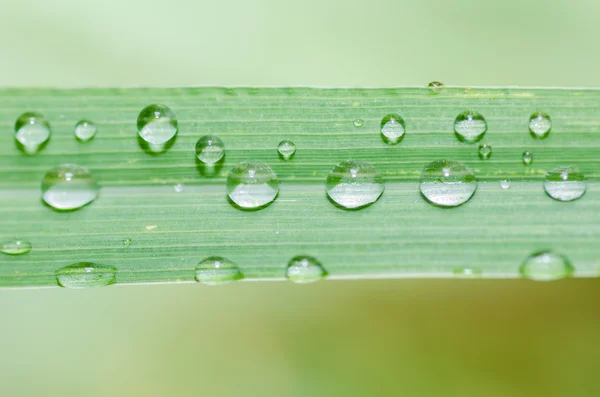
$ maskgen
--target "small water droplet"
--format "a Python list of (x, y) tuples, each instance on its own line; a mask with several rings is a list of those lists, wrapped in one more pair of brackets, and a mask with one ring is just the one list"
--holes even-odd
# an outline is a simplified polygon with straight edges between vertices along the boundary
[(207, 165), (211, 166), (217, 163), (224, 157), (225, 153), (225, 146), (223, 142), (219, 137), (212, 135), (208, 135), (202, 137), (198, 139), (195, 149), (197, 158), (202, 162)]
[(86, 142), (91, 140), (96, 135), (97, 129), (96, 125), (92, 121), (82, 120), (75, 125), (74, 133), (77, 140), (81, 142)]
[(140, 113), (137, 120), (137, 125), (138, 133), (144, 148), (155, 153), (161, 152), (167, 149), (174, 140), (178, 131), (178, 122), (175, 115), (168, 106), (159, 104), (152, 104), (145, 107)]
[(272, 202), (276, 197), (279, 191), (279, 184), (277, 176), (269, 166), (261, 162), (254, 161), (252, 162), (244, 161), (235, 166), (229, 173), (227, 180), (227, 191), (231, 200), (240, 207), (250, 209), (258, 208), (266, 205)]
[(18, 148), (24, 153), (31, 155), (35, 154), (42, 150), (49, 140), (51, 136), (51, 130), (49, 122), (44, 117), (42, 114), (35, 112), (25, 112), (18, 117), (15, 123), (15, 137)]
[(539, 251), (528, 257), (520, 267), (520, 272), (523, 277), (539, 281), (550, 281), (570, 277), (574, 272), (574, 268), (567, 258), (551, 251)]
[(364, 124), (364, 120), (362, 119), (355, 119), (353, 122), (354, 126), (356, 127), (360, 127)]
[(214, 257), (209, 257), (201, 261), (196, 267), (195, 280), (206, 285), (218, 285), (230, 283), (244, 278), (244, 276), (237, 265), (231, 261), (223, 257), (213, 256)]
[(183, 192), (184, 188), (184, 185), (182, 184), (176, 184), (174, 187), (174, 191), (178, 193), (179, 193)]
[(309, 283), (317, 281), (325, 277), (328, 274), (319, 261), (313, 257), (309, 256), (297, 256), (292, 258), (288, 264), (286, 271), (286, 277), (291, 281), (295, 283)]
[(547, 194), (552, 198), (561, 201), (570, 201), (578, 199), (583, 196), (586, 191), (587, 185), (584, 175), (576, 168), (567, 166), (553, 168), (545, 175), (544, 188)]
[(425, 167), (421, 175), (420, 189), (424, 197), (430, 202), (437, 205), (452, 207), (460, 205), (468, 201), (473, 195), (477, 188), (477, 182), (474, 173), (468, 168), (461, 163), (454, 161), (442, 160), (438, 160), (430, 163)]
[(487, 144), (480, 144), (479, 147), (478, 152), (480, 159), (485, 160), (489, 159), (491, 157), (492, 153), (492, 149), (491, 145)]
[(41, 184), (42, 198), (51, 207), (58, 210), (71, 210), (79, 208), (95, 200), (99, 192), (99, 187), (89, 170), (84, 167), (72, 164), (63, 164), (53, 168), (45, 174)]
[(509, 189), (511, 185), (511, 181), (507, 179), (505, 179), (500, 181), (500, 185), (503, 190), (505, 190)]
[(399, 143), (405, 135), (405, 123), (402, 117), (396, 114), (387, 114), (382, 120), (380, 126), (380, 130), (382, 138), (385, 143), (393, 145)]
[(132, 241), (132, 239), (130, 238), (126, 238), (123, 240), (123, 244), (125, 247), (129, 247), (131, 245)]
[(428, 87), (432, 89), (434, 91), (436, 91), (443, 86), (443, 83), (442, 83), (438, 81), (433, 81), (429, 83), (428, 82)]
[(329, 174), (326, 181), (326, 190), (329, 197), (337, 204), (345, 208), (351, 209), (363, 207), (371, 204), (377, 201), (384, 191), (384, 183), (381, 174), (369, 163), (359, 160), (349, 160), (342, 162), (335, 166)]
[(551, 130), (552, 124), (550, 117), (547, 113), (537, 112), (531, 115), (529, 122), (529, 128), (530, 132), (533, 136), (537, 138), (542, 139), (548, 136)]
[(296, 150), (296, 145), (290, 140), (282, 140), (278, 145), (277, 149), (279, 154), (282, 159), (287, 160), (291, 159), (294, 154), (295, 154)]
[(97, 287), (110, 285), (116, 283), (116, 274), (117, 270), (116, 267), (97, 264), (89, 262), (82, 262), (64, 267), (56, 271), (56, 277), (59, 286), (67, 288), (78, 289), (93, 287)]
[(481, 269), (470, 267), (461, 267), (453, 270), (453, 274), (458, 277), (468, 278), (477, 277), (481, 276)]
[(529, 165), (532, 164), (533, 160), (533, 153), (532, 153), (528, 151), (524, 151), (522, 155), (522, 160), (525, 165)]
[(482, 139), (487, 130), (487, 123), (484, 117), (480, 113), (472, 111), (466, 111), (459, 114), (456, 118), (454, 124), (454, 128), (455, 134), (459, 140), (469, 143), (474, 143)]
[(11, 240), (3, 241), (0, 245), (0, 252), (10, 255), (19, 255), (29, 253), (32, 247), (30, 242), (26, 240), (20, 239), (13, 239)]

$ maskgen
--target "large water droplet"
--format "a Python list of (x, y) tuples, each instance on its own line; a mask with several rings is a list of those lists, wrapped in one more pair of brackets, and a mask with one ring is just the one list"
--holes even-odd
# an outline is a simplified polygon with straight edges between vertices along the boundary
[(567, 258), (559, 254), (549, 251), (541, 251), (533, 254), (527, 258), (520, 268), (520, 272), (523, 277), (539, 281), (549, 281), (569, 277), (574, 273), (574, 268)]
[(528, 151), (524, 151), (522, 155), (522, 160), (525, 165), (529, 165), (532, 164), (533, 160), (533, 153), (532, 153)]
[(116, 274), (117, 270), (116, 267), (97, 264), (89, 262), (82, 262), (64, 267), (56, 271), (56, 277), (59, 286), (67, 288), (78, 289), (93, 287), (106, 286), (116, 283)]
[(425, 167), (421, 175), (421, 180), (420, 189), (424, 197), (433, 204), (451, 207), (460, 205), (468, 201), (473, 195), (477, 188), (477, 182), (475, 176), (472, 171), (461, 163), (454, 161), (442, 160), (438, 160), (430, 163)]
[(31, 250), (32, 246), (30, 242), (26, 240), (20, 239), (13, 239), (11, 240), (7, 240), (0, 243), (0, 252), (10, 255), (19, 255), (28, 253)]
[(41, 187), (43, 200), (50, 206), (58, 210), (71, 210), (79, 208), (95, 200), (99, 192), (99, 187), (89, 170), (84, 167), (72, 164), (64, 164), (55, 167), (46, 173), (42, 181)]
[(283, 140), (278, 144), (278, 148), (277, 149), (279, 154), (282, 159), (287, 160), (291, 159), (294, 154), (295, 154), (296, 150), (296, 145), (290, 140)]
[(208, 135), (202, 137), (198, 139), (195, 149), (197, 158), (202, 162), (207, 165), (211, 166), (217, 163), (224, 157), (225, 153), (225, 146), (223, 142), (219, 137), (212, 135)]
[(319, 261), (313, 257), (309, 256), (297, 256), (292, 258), (288, 264), (286, 271), (286, 277), (291, 281), (297, 283), (309, 283), (317, 281), (321, 279), (327, 275), (327, 273)]
[(178, 122), (175, 115), (168, 106), (159, 104), (153, 104), (145, 107), (140, 113), (137, 120), (137, 126), (138, 132), (143, 148), (155, 153), (161, 152), (167, 149), (174, 140), (178, 131)]
[(387, 114), (382, 120), (380, 126), (380, 130), (382, 138), (386, 143), (391, 144), (396, 144), (400, 142), (404, 136), (405, 132), (405, 123), (402, 117), (396, 114)]
[(77, 140), (81, 142), (86, 142), (91, 140), (96, 135), (97, 129), (96, 125), (92, 121), (82, 120), (75, 125), (74, 133)]
[(472, 111), (466, 111), (459, 114), (456, 118), (454, 124), (454, 128), (455, 134), (459, 140), (469, 143), (473, 143), (478, 141), (483, 138), (487, 130), (487, 123), (484, 117), (480, 113)]
[(19, 150), (27, 154), (35, 154), (42, 150), (49, 140), (51, 136), (51, 130), (49, 122), (44, 117), (42, 114), (34, 112), (25, 112), (16, 119), (14, 130), (15, 128), (15, 137)]
[(480, 159), (485, 160), (489, 159), (491, 157), (492, 153), (492, 149), (491, 145), (487, 144), (480, 144), (479, 147), (478, 152)]
[(552, 124), (550, 117), (547, 113), (537, 112), (531, 115), (529, 122), (529, 128), (530, 132), (533, 136), (537, 138), (542, 139), (548, 136), (551, 130)]
[(351, 209), (366, 206), (375, 202), (380, 197), (384, 190), (384, 183), (380, 173), (369, 163), (359, 160), (349, 160), (342, 162), (335, 166), (328, 176), (326, 182), (326, 190), (328, 195), (334, 202), (343, 207)]
[(240, 207), (250, 209), (258, 208), (266, 205), (272, 202), (277, 196), (279, 189), (279, 184), (277, 176), (271, 168), (263, 163), (255, 161), (251, 162), (246, 161), (240, 163), (233, 168), (230, 172), (227, 179), (227, 188), (228, 194), (231, 200)]
[(360, 127), (364, 124), (364, 120), (362, 119), (356, 119), (353, 121), (353, 125), (356, 127)]
[(214, 257), (209, 257), (201, 261), (196, 267), (195, 279), (199, 282), (206, 285), (216, 285), (225, 284), (245, 278), (237, 265), (231, 261), (223, 257), (213, 256)]
[(575, 168), (567, 166), (553, 168), (547, 173), (544, 182), (544, 188), (547, 194), (554, 199), (561, 201), (570, 201), (575, 200), (583, 196), (586, 191), (587, 185), (584, 175)]

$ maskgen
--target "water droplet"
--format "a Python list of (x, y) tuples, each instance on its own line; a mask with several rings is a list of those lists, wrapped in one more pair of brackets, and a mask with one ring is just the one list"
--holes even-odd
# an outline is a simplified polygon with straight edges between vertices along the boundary
[(522, 160), (525, 165), (529, 165), (532, 164), (533, 160), (533, 153), (532, 153), (528, 151), (524, 151), (522, 155)]
[(477, 182), (475, 176), (472, 171), (461, 163), (454, 161), (442, 160), (438, 160), (430, 163), (425, 167), (421, 175), (421, 180), (420, 189), (423, 195), (427, 200), (436, 205), (452, 207), (460, 205), (468, 201), (473, 195), (477, 188)]
[(587, 185), (584, 175), (577, 169), (573, 167), (565, 166), (554, 168), (547, 173), (544, 182), (544, 188), (547, 194), (554, 199), (561, 201), (570, 201), (575, 200), (583, 196), (586, 191)]
[(51, 130), (49, 122), (44, 117), (42, 114), (34, 112), (25, 112), (16, 119), (14, 130), (15, 128), (15, 137), (19, 150), (30, 155), (38, 153), (47, 143), (51, 136)]
[(96, 135), (97, 129), (96, 125), (92, 121), (82, 120), (75, 125), (74, 133), (77, 140), (81, 142), (86, 142), (92, 139)]
[(334, 202), (343, 207), (351, 209), (363, 207), (371, 204), (377, 201), (384, 191), (384, 183), (380, 173), (369, 163), (359, 160), (344, 161), (335, 166), (329, 174), (326, 181), (326, 190), (328, 195)]
[(0, 244), (0, 252), (10, 255), (19, 255), (28, 253), (31, 250), (32, 246), (30, 242), (26, 240), (20, 239), (13, 239), (5, 241)]
[(317, 281), (328, 275), (326, 271), (318, 260), (310, 256), (297, 256), (292, 258), (288, 264), (286, 271), (286, 277), (291, 281), (297, 283), (309, 283)]
[(231, 200), (240, 207), (244, 208), (253, 209), (264, 206), (272, 202), (277, 196), (279, 189), (279, 184), (277, 176), (271, 168), (265, 164), (257, 161), (249, 162), (245, 161), (240, 163), (231, 170), (227, 179), (227, 188), (228, 194)]
[(64, 267), (56, 271), (56, 277), (59, 286), (67, 288), (77, 289), (110, 285), (116, 283), (116, 273), (117, 269), (115, 267), (97, 264), (89, 262), (82, 262)]
[(364, 120), (362, 119), (357, 119), (353, 121), (354, 126), (356, 127), (360, 127), (364, 124)]
[(484, 117), (480, 113), (472, 111), (466, 111), (459, 114), (456, 118), (454, 124), (454, 128), (455, 134), (459, 140), (469, 143), (473, 143), (478, 141), (483, 138), (487, 130), (487, 123)]
[(490, 156), (491, 158), (492, 153), (492, 149), (491, 145), (487, 144), (480, 144), (479, 147), (478, 152), (480, 159), (485, 160), (489, 159)]
[(214, 256), (202, 260), (196, 267), (195, 280), (206, 285), (215, 285), (226, 284), (244, 278), (242, 273), (236, 264), (225, 258)]
[(507, 179), (505, 179), (500, 181), (500, 185), (503, 190), (505, 190), (509, 189), (511, 185), (511, 181)]
[(41, 184), (42, 198), (48, 205), (58, 210), (71, 210), (79, 208), (95, 200), (99, 192), (99, 187), (89, 170), (84, 167), (72, 164), (63, 164), (53, 168), (45, 174)]
[(428, 86), (430, 88), (434, 91), (437, 91), (440, 87), (444, 86), (442, 85), (444, 84), (438, 81), (433, 81), (429, 83)]
[(161, 104), (152, 104), (144, 108), (140, 113), (137, 120), (137, 124), (138, 134), (144, 147), (150, 151), (156, 153), (166, 150), (174, 140), (178, 131), (178, 123), (175, 115), (169, 107)]
[(531, 115), (529, 122), (529, 128), (530, 132), (533, 136), (537, 138), (542, 139), (548, 136), (551, 130), (552, 124), (550, 117), (547, 113), (537, 112)]
[(283, 140), (278, 144), (278, 148), (277, 149), (280, 156), (285, 160), (289, 160), (295, 154), (296, 150), (296, 145), (290, 140)]
[(453, 274), (458, 277), (468, 278), (481, 276), (481, 269), (470, 267), (461, 267), (453, 270)]
[(569, 277), (574, 273), (574, 268), (567, 258), (559, 254), (549, 251), (541, 251), (533, 254), (527, 258), (520, 268), (520, 272), (523, 277), (539, 281), (549, 281)]
[(125, 247), (129, 247), (131, 245), (132, 241), (132, 239), (130, 238), (126, 238), (123, 240), (123, 244)]
[(404, 136), (405, 132), (405, 123), (402, 117), (396, 114), (387, 114), (382, 120), (380, 126), (380, 130), (382, 138), (386, 143), (391, 144), (396, 144), (400, 142)]
[(224, 157), (225, 153), (225, 146), (223, 142), (219, 137), (212, 135), (208, 135), (202, 137), (198, 139), (195, 149), (197, 158), (202, 162), (207, 165), (211, 166), (217, 163)]
[(184, 188), (184, 185), (180, 184), (176, 184), (174, 187), (174, 191), (178, 193), (179, 193), (183, 192)]

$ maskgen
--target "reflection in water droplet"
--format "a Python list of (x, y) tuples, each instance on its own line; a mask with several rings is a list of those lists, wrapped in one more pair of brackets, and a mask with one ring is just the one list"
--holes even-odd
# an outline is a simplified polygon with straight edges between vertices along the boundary
[(217, 163), (224, 157), (225, 153), (225, 146), (223, 142), (219, 137), (212, 135), (208, 135), (202, 137), (198, 139), (195, 149), (197, 158), (202, 162), (207, 165), (211, 166)]
[(541, 251), (533, 254), (527, 258), (520, 268), (520, 272), (523, 277), (539, 281), (547, 281), (556, 280), (569, 277), (574, 273), (574, 268), (567, 258), (559, 254), (549, 251)]
[(386, 143), (391, 144), (396, 144), (400, 142), (404, 136), (405, 132), (405, 123), (402, 117), (396, 114), (387, 114), (382, 120), (380, 126), (380, 130), (382, 138)]
[(276, 197), (279, 191), (279, 184), (277, 176), (271, 168), (265, 164), (257, 161), (249, 162), (245, 161), (240, 163), (231, 170), (227, 179), (227, 191), (231, 200), (240, 207), (250, 209), (262, 207), (272, 202)]
[(137, 124), (138, 134), (145, 148), (152, 152), (157, 153), (166, 150), (174, 140), (178, 131), (178, 122), (175, 115), (169, 107), (161, 104), (152, 104), (144, 108), (140, 113), (137, 120)]
[(492, 149), (491, 145), (485, 144), (480, 144), (479, 147), (478, 152), (480, 159), (485, 160), (489, 159), (490, 156), (491, 158), (492, 153)]
[(505, 179), (500, 181), (500, 185), (503, 190), (505, 190), (509, 189), (511, 185), (511, 181), (507, 179)]
[(453, 161), (443, 160), (438, 160), (430, 163), (425, 167), (421, 175), (421, 180), (420, 189), (424, 197), (430, 202), (436, 205), (454, 207), (462, 204), (468, 201), (473, 195), (477, 188), (477, 182), (475, 176), (472, 171), (461, 163)]
[(17, 118), (14, 129), (15, 131), (15, 137), (18, 147), (23, 153), (31, 155), (37, 153), (42, 150), (49, 140), (51, 136), (51, 130), (49, 122), (46, 120), (42, 114), (34, 112), (25, 112)]
[(524, 151), (522, 155), (522, 160), (525, 165), (529, 165), (532, 164), (533, 160), (533, 153), (532, 153), (528, 151)]
[(97, 129), (96, 125), (92, 121), (82, 120), (75, 125), (74, 133), (77, 140), (81, 142), (86, 142), (91, 140), (96, 135)]
[(552, 124), (550, 117), (547, 113), (537, 112), (531, 115), (529, 122), (529, 128), (530, 132), (533, 136), (537, 138), (542, 139), (548, 136), (551, 130)]
[(583, 196), (586, 191), (587, 185), (584, 175), (575, 168), (573, 167), (566, 166), (564, 167), (556, 167), (549, 171), (546, 175), (544, 183), (544, 188), (547, 194), (554, 199), (561, 201), (570, 201), (578, 199)]
[(44, 175), (41, 187), (43, 200), (51, 207), (58, 210), (71, 210), (79, 208), (95, 200), (99, 192), (99, 187), (92, 175), (85, 167), (72, 164), (63, 164), (53, 168)]
[(336, 203), (345, 208), (353, 209), (363, 207), (373, 203), (380, 197), (384, 190), (384, 183), (380, 173), (369, 163), (359, 160), (350, 160), (342, 162), (333, 168), (329, 174), (326, 181), (326, 190), (329, 197)]
[(32, 246), (30, 242), (26, 240), (20, 239), (14, 239), (10, 240), (4, 241), (0, 244), (0, 252), (10, 255), (19, 255), (28, 253), (31, 250)]
[(195, 280), (206, 285), (218, 285), (230, 283), (237, 280), (243, 279), (244, 277), (238, 266), (229, 260), (223, 257), (213, 256), (214, 257), (209, 257), (201, 261), (196, 267)]
[(59, 286), (67, 288), (77, 289), (93, 287), (105, 286), (116, 283), (116, 273), (117, 269), (115, 267), (97, 264), (89, 262), (80, 262), (57, 270), (56, 275), (57, 281)]
[(353, 121), (354, 126), (356, 127), (360, 127), (364, 124), (364, 120), (362, 119), (357, 119)]
[(296, 150), (296, 145), (290, 140), (283, 140), (278, 144), (278, 148), (277, 149), (279, 154), (282, 159), (287, 160), (291, 159), (294, 154), (295, 154)]
[(487, 123), (484, 117), (480, 113), (472, 111), (466, 111), (459, 114), (456, 118), (454, 124), (454, 128), (455, 134), (459, 140), (469, 143), (473, 143), (478, 141), (483, 138), (487, 130)]
[(313, 257), (309, 256), (297, 256), (292, 258), (288, 264), (286, 272), (286, 277), (291, 281), (297, 283), (309, 283), (317, 281), (321, 279), (327, 275), (327, 273), (319, 261)]

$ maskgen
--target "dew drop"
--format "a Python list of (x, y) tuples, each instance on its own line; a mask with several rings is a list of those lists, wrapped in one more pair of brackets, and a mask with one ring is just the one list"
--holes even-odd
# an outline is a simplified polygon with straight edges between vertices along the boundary
[(255, 209), (266, 205), (272, 202), (276, 197), (279, 191), (279, 184), (277, 176), (273, 170), (267, 165), (261, 162), (254, 161), (252, 162), (244, 161), (235, 166), (229, 173), (227, 180), (227, 191), (231, 200), (240, 207), (248, 209)]
[(219, 137), (212, 135), (208, 135), (202, 137), (198, 139), (195, 149), (197, 158), (203, 163), (210, 166), (214, 165), (218, 162), (224, 157), (225, 153), (225, 146), (223, 142)]
[(175, 192), (179, 193), (183, 192), (184, 188), (184, 185), (182, 184), (177, 184), (173, 187)]
[(531, 134), (536, 138), (542, 139), (548, 136), (551, 130), (552, 124), (550, 117), (547, 113), (537, 112), (531, 115), (529, 122), (529, 129)]
[(430, 202), (437, 205), (451, 207), (458, 206), (468, 201), (473, 195), (477, 188), (477, 182), (474, 173), (468, 168), (461, 163), (454, 161), (442, 160), (438, 160), (430, 163), (425, 167), (421, 175), (420, 189), (424, 197)]
[(454, 268), (453, 273), (456, 277), (467, 278), (477, 277), (481, 276), (481, 269), (477, 268), (469, 267), (460, 267), (455, 269)]
[(125, 247), (129, 247), (131, 245), (132, 241), (132, 239), (130, 238), (126, 238), (123, 240), (123, 244)]
[(396, 114), (389, 114), (382, 118), (381, 122), (380, 127), (381, 136), (385, 143), (394, 145), (401, 141), (405, 134), (405, 123), (402, 117)]
[(218, 285), (230, 283), (244, 278), (244, 276), (237, 265), (231, 261), (223, 257), (213, 256), (214, 257), (209, 257), (201, 261), (196, 267), (195, 280), (206, 285)]
[(19, 255), (29, 253), (32, 247), (30, 242), (26, 240), (20, 239), (13, 239), (11, 240), (3, 241), (0, 245), (0, 252), (10, 255)]
[(528, 151), (524, 151), (522, 155), (522, 160), (525, 165), (529, 165), (532, 164), (533, 160), (533, 153), (532, 153)]
[(492, 153), (492, 149), (491, 145), (487, 144), (480, 144), (479, 147), (478, 152), (480, 159), (485, 160), (489, 159), (491, 157)]
[(82, 262), (64, 267), (56, 271), (56, 277), (59, 286), (67, 288), (78, 289), (93, 287), (97, 287), (110, 285), (116, 283), (116, 273), (117, 269), (115, 267), (97, 264), (89, 262)]
[(291, 281), (295, 283), (309, 283), (317, 281), (325, 277), (328, 274), (319, 261), (313, 257), (309, 256), (297, 256), (292, 258), (288, 264), (286, 271), (286, 277)]
[(539, 281), (550, 281), (570, 277), (574, 272), (574, 268), (567, 258), (551, 251), (539, 251), (528, 257), (520, 267), (520, 272), (523, 277)]
[(97, 129), (96, 125), (92, 121), (82, 120), (75, 125), (74, 131), (75, 137), (78, 141), (82, 142), (86, 142), (91, 140), (96, 135)]
[(353, 125), (356, 127), (360, 127), (364, 124), (364, 120), (362, 119), (356, 119), (353, 121)]
[(567, 166), (553, 168), (545, 175), (544, 188), (547, 194), (553, 199), (561, 201), (572, 201), (578, 199), (583, 196), (586, 191), (587, 185), (584, 175), (575, 168)]
[(428, 87), (432, 89), (434, 91), (436, 91), (443, 86), (443, 83), (442, 83), (438, 81), (433, 81), (429, 83), (428, 82)]
[(511, 185), (511, 181), (507, 179), (505, 179), (500, 181), (500, 186), (503, 190), (507, 190), (509, 189)]
[(35, 154), (42, 150), (49, 140), (51, 136), (51, 130), (49, 122), (44, 117), (42, 114), (35, 112), (25, 112), (16, 119), (14, 130), (15, 128), (15, 137), (18, 148), (24, 153), (31, 155)]
[(337, 204), (345, 208), (351, 209), (363, 207), (371, 204), (377, 201), (384, 191), (384, 183), (380, 173), (369, 163), (359, 160), (349, 160), (342, 162), (335, 166), (329, 174), (326, 180), (326, 190), (329, 197)]
[(137, 124), (138, 134), (141, 140), (140, 142), (144, 148), (154, 153), (158, 153), (166, 150), (173, 142), (178, 131), (178, 122), (175, 115), (168, 106), (159, 104), (153, 104), (145, 107), (140, 113), (137, 120)]
[(287, 160), (291, 159), (295, 153), (296, 151), (296, 145), (290, 140), (283, 140), (278, 144), (278, 148), (277, 149), (279, 154), (282, 159)]
[(484, 117), (480, 113), (472, 111), (466, 111), (459, 114), (456, 118), (454, 124), (454, 128), (455, 134), (460, 141), (470, 143), (474, 143), (483, 138), (487, 130), (487, 123)]
[(72, 164), (63, 164), (53, 168), (45, 174), (41, 184), (42, 198), (48, 205), (57, 210), (73, 210), (81, 207), (95, 200), (99, 192), (99, 187), (89, 170), (84, 167)]

